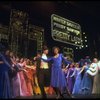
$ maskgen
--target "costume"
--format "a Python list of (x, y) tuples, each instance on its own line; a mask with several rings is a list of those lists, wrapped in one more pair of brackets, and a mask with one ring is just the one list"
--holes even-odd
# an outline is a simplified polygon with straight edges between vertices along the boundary
[(75, 79), (75, 77), (71, 77), (71, 76), (73, 73), (75, 69), (76, 68), (70, 68), (69, 67), (67, 76), (66, 79), (67, 77), (67, 82), (68, 88), (70, 92), (71, 93), (72, 93), (74, 85)]
[(60, 55), (56, 58), (54, 57), (52, 57), (46, 60), (45, 59), (41, 59), (47, 62), (51, 61), (52, 62), (51, 75), (51, 86), (53, 87), (57, 87), (61, 89), (62, 89), (62, 88), (67, 86), (66, 79), (63, 71), (62, 70), (62, 61), (65, 60), (63, 61), (68, 64), (72, 63), (66, 60), (65, 59), (62, 54), (58, 54)]
[(0, 64), (0, 98), (6, 99), (11, 98), (12, 98), (11, 90), (10, 81), (9, 75), (8, 72), (11, 71), (10, 66), (10, 65), (5, 58), (5, 56), (4, 55), (0, 53), (0, 61), (4, 62)]
[(89, 65), (86, 65), (84, 69), (85, 72), (81, 83), (80, 94), (86, 95), (87, 94), (91, 94), (92, 92), (92, 88), (93, 84), (92, 77), (90, 77), (87, 73), (88, 68), (89, 70)]
[(92, 94), (94, 94), (98, 95), (99, 94), (100, 96), (100, 62), (96, 63), (96, 67), (95, 65), (97, 71), (96, 75), (94, 77), (93, 83), (93, 87)]
[(75, 72), (73, 73), (76, 73), (72, 76), (75, 76), (75, 83), (73, 89), (72, 94), (76, 95), (79, 94), (80, 87), (81, 85), (81, 80), (82, 82), (81, 78), (82, 80), (81, 76), (81, 72), (79, 75), (79, 73), (81, 69), (79, 68), (75, 68)]

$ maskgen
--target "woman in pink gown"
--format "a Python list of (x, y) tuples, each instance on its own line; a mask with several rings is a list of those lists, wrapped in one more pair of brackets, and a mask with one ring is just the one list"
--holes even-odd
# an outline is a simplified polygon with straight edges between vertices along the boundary
[(20, 61), (19, 65), (23, 68), (23, 70), (19, 72), (18, 73), (19, 80), (20, 86), (20, 96), (29, 96), (29, 95), (26, 83), (24, 73), (23, 72), (27, 70), (24, 70), (24, 64), (25, 66), (24, 61), (23, 57)]

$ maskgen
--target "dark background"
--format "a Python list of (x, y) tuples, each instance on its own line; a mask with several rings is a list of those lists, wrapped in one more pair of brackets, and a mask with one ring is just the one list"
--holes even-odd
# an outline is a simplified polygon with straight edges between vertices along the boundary
[[(100, 55), (100, 37), (99, 33), (100, 35), (100, 2), (98, 1), (62, 1), (64, 2), (58, 1), (54, 2), (50, 1), (13, 1), (0, 1), (0, 23), (5, 25), (9, 26), (10, 17), (10, 13), (11, 9), (15, 9), (27, 12), (29, 15), (29, 22), (33, 24), (44, 28), (45, 32), (44, 33), (44, 44), (45, 44), (50, 48), (50, 52), (52, 52), (52, 50), (51, 48), (56, 45), (57, 47), (58, 45), (61, 49), (61, 53), (64, 46), (73, 48), (74, 50), (74, 58), (76, 61), (80, 59), (81, 58), (83, 58), (88, 55), (92, 58), (94, 57), (98, 57), (99, 59)], [(52, 14), (56, 14), (63, 17), (73, 21), (81, 25), (82, 32), (85, 32), (87, 37), (88, 37), (88, 48), (78, 49), (76, 51), (76, 47), (67, 44), (54, 41), (51, 36), (51, 16)]]

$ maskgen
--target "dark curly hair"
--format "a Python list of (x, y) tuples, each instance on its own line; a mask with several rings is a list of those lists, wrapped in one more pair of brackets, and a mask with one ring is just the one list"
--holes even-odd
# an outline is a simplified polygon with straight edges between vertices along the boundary
[(47, 46), (44, 46), (43, 49), (43, 51), (48, 50), (49, 50)]

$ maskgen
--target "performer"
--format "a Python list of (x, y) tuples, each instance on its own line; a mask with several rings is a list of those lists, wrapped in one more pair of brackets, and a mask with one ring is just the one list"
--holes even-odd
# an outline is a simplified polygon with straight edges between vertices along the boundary
[(31, 97), (33, 94), (34, 96), (33, 91), (33, 85), (32, 87), (33, 83), (33, 75), (35, 68), (35, 67), (28, 58), (27, 61), (25, 65), (25, 70), (26, 68), (27, 72), (25, 72), (25, 76), (27, 77), (25, 77), (28, 90), (28, 91)]
[(34, 82), (34, 85), (33, 90), (35, 93), (36, 94), (41, 94), (41, 90), (40, 89), (38, 80), (39, 78), (40, 67), (41, 59), (38, 58), (41, 57), (41, 53), (39, 51), (36, 56), (37, 57), (34, 57), (33, 61), (34, 59), (34, 66), (36, 66), (36, 72), (33, 77), (34, 79), (33, 78)]
[(11, 66), (11, 67), (13, 70), (9, 73), (10, 77), (11, 89), (12, 94), (12, 98), (16, 97), (14, 96), (15, 92), (14, 88), (15, 90), (15, 87), (12, 87), (17, 83), (14, 83), (14, 78), (16, 77), (17, 73), (16, 69), (15, 71), (16, 59), (14, 53), (10, 51), (9, 55), (10, 61), (9, 62)]
[(13, 96), (15, 98), (20, 96), (20, 91), (19, 93), (20, 89), (20, 83), (19, 72), (20, 70), (18, 69), (22, 66), (19, 66), (19, 61), (20, 61), (18, 57), (16, 59), (16, 63), (17, 64), (13, 65), (17, 67), (16, 73), (17, 74), (13, 76), (12, 80), (12, 84)]
[(92, 84), (93, 86), (92, 81), (92, 77), (91, 77), (87, 74), (87, 70), (88, 70), (90, 65), (90, 61), (89, 60), (85, 60), (84, 63), (84, 65), (81, 71), (81, 73), (84, 69), (85, 72), (81, 83), (80, 94), (84, 94), (83, 95), (87, 94), (91, 94), (92, 92)]
[[(45, 86), (49, 86), (50, 84), (49, 79), (48, 81), (49, 77), (48, 78), (50, 71), (49, 73), (49, 68), (48, 63), (43, 61), (43, 60), (39, 61), (38, 60), (38, 64), (40, 63), (41, 64), (36, 66), (38, 67), (39, 66), (40, 66), (39, 70), (37, 69), (38, 72), (36, 73), (38, 73), (37, 78), (38, 76), (38, 81), (41, 92), (42, 98), (46, 98), (46, 94), (44, 88)], [(42, 58), (47, 59), (47, 55), (49, 51), (47, 47), (44, 47), (43, 50)]]
[(73, 73), (75, 69), (74, 67), (74, 63), (73, 62), (70, 66), (69, 70), (68, 68), (67, 78), (66, 76), (67, 80), (68, 88), (70, 92), (71, 94), (72, 92), (75, 80), (75, 77), (71, 77), (71, 76)]
[(100, 65), (100, 61), (99, 63), (97, 58), (95, 58), (94, 57), (93, 62), (95, 65), (95, 67), (97, 71), (95, 72), (97, 72), (95, 76), (94, 75), (93, 86), (92, 94), (98, 95), (99, 94), (100, 96), (100, 69), (99, 71)]
[(79, 73), (81, 69), (80, 67), (79, 69), (79, 64), (77, 62), (75, 65), (75, 69), (71, 77), (75, 77), (75, 83), (73, 89), (72, 94), (77, 95), (79, 94), (79, 92), (81, 84), (81, 74), (79, 74)]
[[(47, 62), (51, 61), (52, 62), (51, 77), (51, 85), (55, 91), (57, 95), (57, 99), (58, 98), (62, 97), (61, 91), (59, 91), (63, 88), (65, 88), (67, 83), (66, 84), (66, 79), (63, 71), (62, 70), (62, 61), (64, 60), (65, 63), (69, 64), (71, 63), (66, 60), (65, 59), (62, 54), (59, 54), (59, 50), (61, 50), (57, 47), (54, 47), (53, 50), (54, 56), (46, 60), (47, 59), (40, 58), (44, 61)], [(67, 92), (68, 94), (68, 89)]]
[(29, 96), (30, 95), (28, 91), (25, 78), (24, 73), (24, 72), (28, 72), (24, 69), (26, 62), (24, 59), (25, 58), (21, 58), (19, 63), (18, 63), (20, 67), (21, 67), (19, 72), (18, 73), (20, 85), (20, 96)]
[(93, 61), (90, 66), (88, 70), (87, 69), (87, 73), (91, 76), (95, 76), (98, 72), (98, 68), (99, 64), (97, 58), (94, 58)]
[[(0, 52), (0, 97), (1, 99), (5, 99), (12, 98), (11, 89), (10, 85), (10, 81), (8, 72), (11, 71), (10, 66), (10, 65), (6, 59), (3, 53)], [(6, 53), (7, 55), (7, 51), (9, 53), (7, 50)], [(1, 50), (1, 46), (0, 48)], [(2, 50), (3, 52), (3, 49)]]

